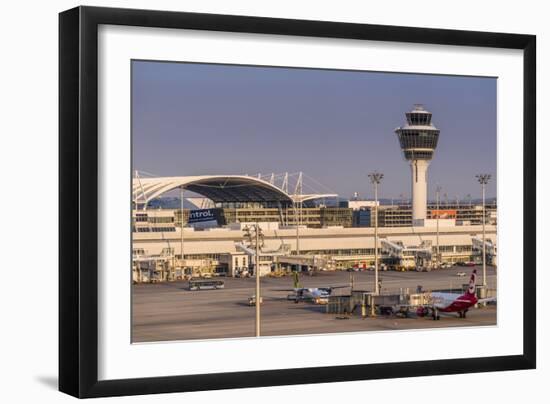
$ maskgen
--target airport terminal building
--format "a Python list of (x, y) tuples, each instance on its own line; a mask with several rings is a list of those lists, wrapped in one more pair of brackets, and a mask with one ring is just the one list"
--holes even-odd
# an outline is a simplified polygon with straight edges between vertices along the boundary
[[(435, 263), (481, 260), (482, 234), (482, 219), (481, 212), (485, 211), (486, 248), (488, 261), (496, 265), (496, 205), (483, 210), (479, 205), (465, 204), (440, 208), (427, 204), (427, 218), (419, 225), (413, 226), (411, 206), (376, 206), (372, 203), (329, 206), (324, 201), (337, 196), (333, 194), (305, 194), (298, 192), (293, 194), (269, 181), (246, 175), (211, 175), (207, 176), (134, 178), (132, 222), (134, 281), (160, 280), (209, 274), (236, 276), (252, 271), (254, 260), (246, 234), (246, 227), (257, 222), (262, 231), (263, 242), (260, 264), (260, 275), (293, 270), (335, 270), (353, 267), (369, 268), (374, 262), (375, 243), (373, 221), (374, 212), (378, 212), (378, 252), (383, 268), (404, 270), (408, 269), (429, 268)], [(150, 207), (152, 202), (166, 193), (175, 190), (202, 195), (209, 202), (195, 209), (183, 208), (158, 209)]]

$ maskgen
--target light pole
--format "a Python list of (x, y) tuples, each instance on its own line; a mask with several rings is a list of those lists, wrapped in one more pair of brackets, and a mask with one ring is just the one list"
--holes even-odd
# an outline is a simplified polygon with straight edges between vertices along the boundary
[(184, 207), (184, 186), (180, 187), (180, 210), (181, 214), (180, 243), (180, 252), (181, 262), (182, 276), (186, 275), (185, 274), (184, 261), (184, 211), (183, 213)]
[(256, 332), (256, 337), (260, 337), (260, 307), (261, 303), (260, 288), (259, 260), (259, 247), (260, 249), (259, 240), (260, 231), (259, 229), (258, 222), (256, 222), (255, 229), (255, 264), (256, 286), (256, 301), (255, 299), (256, 307), (255, 314), (256, 320), (256, 324), (255, 328)]
[(298, 217), (299, 215), (297, 206), (297, 202), (294, 202), (294, 211), (296, 231), (296, 254), (297, 256), (300, 255), (299, 236), (299, 221)]
[[(300, 172), (297, 181), (295, 189), (295, 194), (294, 209), (296, 229), (296, 255), (300, 255), (299, 225), (301, 225), (302, 221), (303, 202), (302, 201), (303, 195), (302, 197), (303, 189), (303, 179), (302, 172)], [(301, 269), (300, 265), (297, 266)]]
[(484, 290), (487, 286), (486, 271), (486, 244), (485, 221), (486, 221), (485, 214), (485, 194), (486, 186), (491, 178), (491, 174), (479, 174), (475, 176), (482, 187), (482, 230), (483, 234), (482, 239), (482, 252), (483, 274), (483, 284)]
[(374, 186), (375, 202), (375, 230), (374, 234), (375, 240), (374, 246), (375, 256), (375, 295), (379, 295), (378, 268), (378, 186), (383, 178), (383, 173), (374, 172), (368, 175), (369, 179)]
[(260, 308), (261, 304), (260, 283), (260, 263), (259, 265), (260, 250), (263, 244), (263, 236), (259, 227), (258, 222), (256, 222), (253, 228), (255, 233), (254, 235), (251, 234), (250, 227), (247, 226), (245, 229), (245, 236), (249, 242), (249, 246), (248, 251), (251, 251), (251, 246), (254, 245), (255, 267), (256, 288), (255, 295), (255, 308), (256, 306), (255, 315), (255, 336), (258, 337), (261, 335), (260, 326)]
[(437, 263), (437, 267), (440, 268), (441, 264), (440, 254), (439, 235), (439, 229), (440, 207), (440, 198), (441, 186), (437, 185), (436, 188), (436, 204), (437, 208), (436, 209), (437, 213), (436, 220), (436, 245)]

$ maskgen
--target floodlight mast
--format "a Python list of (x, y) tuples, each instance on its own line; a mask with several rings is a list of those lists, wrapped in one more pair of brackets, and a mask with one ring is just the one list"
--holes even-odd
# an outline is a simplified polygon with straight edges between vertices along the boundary
[(482, 252), (483, 274), (483, 287), (486, 288), (487, 286), (486, 271), (486, 238), (485, 225), (486, 219), (485, 202), (485, 198), (486, 186), (491, 178), (491, 174), (479, 174), (475, 176), (482, 187), (482, 234), (483, 232), (482, 241)]
[(255, 265), (256, 285), (255, 312), (255, 316), (256, 324), (255, 331), (256, 337), (260, 337), (261, 332), (260, 331), (260, 311), (261, 301), (260, 290), (259, 257), (259, 251), (260, 247), (259, 242), (260, 231), (259, 229), (258, 222), (256, 222), (255, 227)]
[[(255, 277), (256, 283), (254, 300), (255, 304), (255, 337), (261, 337), (261, 311), (260, 313), (261, 305), (260, 274), (260, 264), (259, 262), (260, 252), (263, 245), (263, 235), (258, 223), (257, 221), (252, 227), (247, 226), (243, 229), (245, 233), (244, 236), (248, 241), (250, 246), (254, 245), (255, 267)], [(254, 236), (251, 232), (251, 228), (254, 229)]]
[[(300, 243), (299, 228), (302, 223), (303, 199), (303, 173), (299, 171), (299, 173), (295, 188), (293, 205), (294, 209), (294, 220), (296, 227), (296, 256), (300, 255)], [(300, 267), (300, 265), (297, 266)]]
[(369, 179), (374, 186), (375, 204), (375, 230), (374, 235), (375, 241), (374, 245), (375, 259), (375, 286), (374, 284), (375, 295), (379, 295), (380, 291), (379, 289), (378, 268), (378, 186), (381, 182), (384, 175), (375, 171), (374, 173), (368, 174)]
[(180, 248), (181, 266), (182, 276), (185, 275), (184, 254), (184, 189), (185, 189), (182, 185), (180, 188), (180, 209), (181, 217), (180, 240)]
[(441, 189), (442, 189), (440, 185), (436, 185), (436, 203), (437, 207), (436, 209), (437, 213), (436, 220), (436, 252), (437, 254), (436, 261), (437, 268), (440, 268), (441, 264), (440, 254), (439, 233), (439, 229), (440, 207), (440, 195)]

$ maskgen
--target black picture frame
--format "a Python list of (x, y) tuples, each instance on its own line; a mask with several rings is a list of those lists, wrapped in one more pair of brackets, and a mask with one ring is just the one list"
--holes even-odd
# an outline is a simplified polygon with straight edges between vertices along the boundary
[[(536, 207), (536, 36), (528, 35), (403, 27), (301, 20), (142, 10), (87, 7), (78, 7), (59, 14), (59, 235), (59, 391), (81, 398), (299, 384), (511, 370), (536, 368)], [(523, 139), (524, 145), (523, 168), (523, 224), (523, 246), (525, 252), (523, 262), (523, 355), (474, 358), (274, 370), (98, 381), (98, 179), (98, 28), (100, 24), (284, 35), (380, 41), (518, 49), (523, 50), (524, 69), (523, 86)]]

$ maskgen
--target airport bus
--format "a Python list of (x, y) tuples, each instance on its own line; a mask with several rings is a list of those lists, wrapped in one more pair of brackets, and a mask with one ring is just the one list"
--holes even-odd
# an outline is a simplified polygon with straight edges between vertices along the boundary
[(219, 289), (224, 289), (224, 280), (202, 279), (193, 279), (189, 281), (189, 290), (194, 291), (198, 290)]

